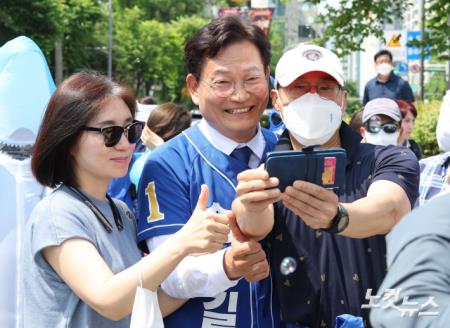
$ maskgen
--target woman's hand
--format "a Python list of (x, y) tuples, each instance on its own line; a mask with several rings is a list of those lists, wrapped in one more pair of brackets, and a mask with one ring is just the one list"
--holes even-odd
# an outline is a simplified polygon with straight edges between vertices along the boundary
[(224, 243), (228, 241), (229, 227), (228, 225), (229, 221), (227, 214), (219, 214), (206, 211), (209, 193), (207, 185), (202, 185), (197, 205), (191, 217), (180, 231), (173, 235), (180, 243), (181, 247), (184, 247), (187, 255), (198, 255), (215, 252), (222, 249)]

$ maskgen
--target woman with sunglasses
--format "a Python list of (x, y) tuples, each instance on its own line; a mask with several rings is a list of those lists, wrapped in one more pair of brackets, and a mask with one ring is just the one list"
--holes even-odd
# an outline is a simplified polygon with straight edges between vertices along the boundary
[[(134, 122), (135, 100), (129, 90), (96, 73), (82, 72), (70, 77), (59, 86), (50, 100), (38, 135), (32, 157), (32, 170), (39, 183), (56, 189), (41, 201), (33, 211), (26, 229), (23, 269), (25, 273), (24, 327), (129, 327), (130, 319), (136, 288), (139, 284), (142, 273), (143, 287), (154, 291), (185, 256), (213, 252), (221, 249), (228, 236), (228, 219), (225, 215), (211, 214), (201, 211), (207, 204), (208, 190), (203, 186), (197, 205), (198, 211), (175, 235), (143, 259), (136, 245), (136, 232), (134, 218), (124, 203), (110, 198), (106, 193), (109, 180), (126, 174), (131, 156), (142, 129), (142, 123)], [(184, 301), (171, 299), (166, 294), (160, 294), (160, 304), (163, 315), (175, 310)]]

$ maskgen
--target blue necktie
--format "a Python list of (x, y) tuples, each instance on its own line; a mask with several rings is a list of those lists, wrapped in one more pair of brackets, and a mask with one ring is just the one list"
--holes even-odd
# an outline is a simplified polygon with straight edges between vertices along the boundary
[(248, 146), (245, 146), (241, 148), (235, 148), (230, 155), (232, 157), (238, 160), (243, 163), (245, 163), (248, 168), (249, 164), (249, 161), (250, 157), (253, 152), (252, 151)]

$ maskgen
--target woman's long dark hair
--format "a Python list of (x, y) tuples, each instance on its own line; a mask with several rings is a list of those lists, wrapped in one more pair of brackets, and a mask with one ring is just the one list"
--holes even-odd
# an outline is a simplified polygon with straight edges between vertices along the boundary
[(134, 117), (136, 103), (133, 93), (127, 88), (95, 72), (84, 71), (73, 75), (59, 85), (50, 100), (40, 127), (36, 142), (33, 150), (31, 163), (32, 171), (39, 183), (53, 188), (61, 183), (77, 186), (76, 178), (74, 170), (74, 160), (70, 152), (80, 136), (84, 127), (99, 111), (104, 103), (112, 97), (121, 98), (129, 108)]

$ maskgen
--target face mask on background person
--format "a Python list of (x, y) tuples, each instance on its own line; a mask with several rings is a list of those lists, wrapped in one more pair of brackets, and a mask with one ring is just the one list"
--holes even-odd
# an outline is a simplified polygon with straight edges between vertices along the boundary
[(389, 145), (397, 145), (397, 142), (400, 132), (398, 131), (394, 133), (386, 133), (386, 132), (382, 130), (377, 133), (373, 133), (366, 131), (365, 134), (365, 139), (366, 143), (370, 143), (376, 145), (388, 146)]
[(393, 66), (388, 63), (382, 63), (378, 65), (377, 64), (376, 70), (379, 75), (383, 75), (385, 76), (390, 74), (393, 69)]
[(291, 103), (285, 106), (282, 114), (284, 124), (294, 138), (302, 145), (306, 147), (314, 145), (322, 145), (329, 140), (341, 124), (342, 116), (341, 109), (334, 101), (322, 98), (315, 93), (308, 93), (291, 102)]

